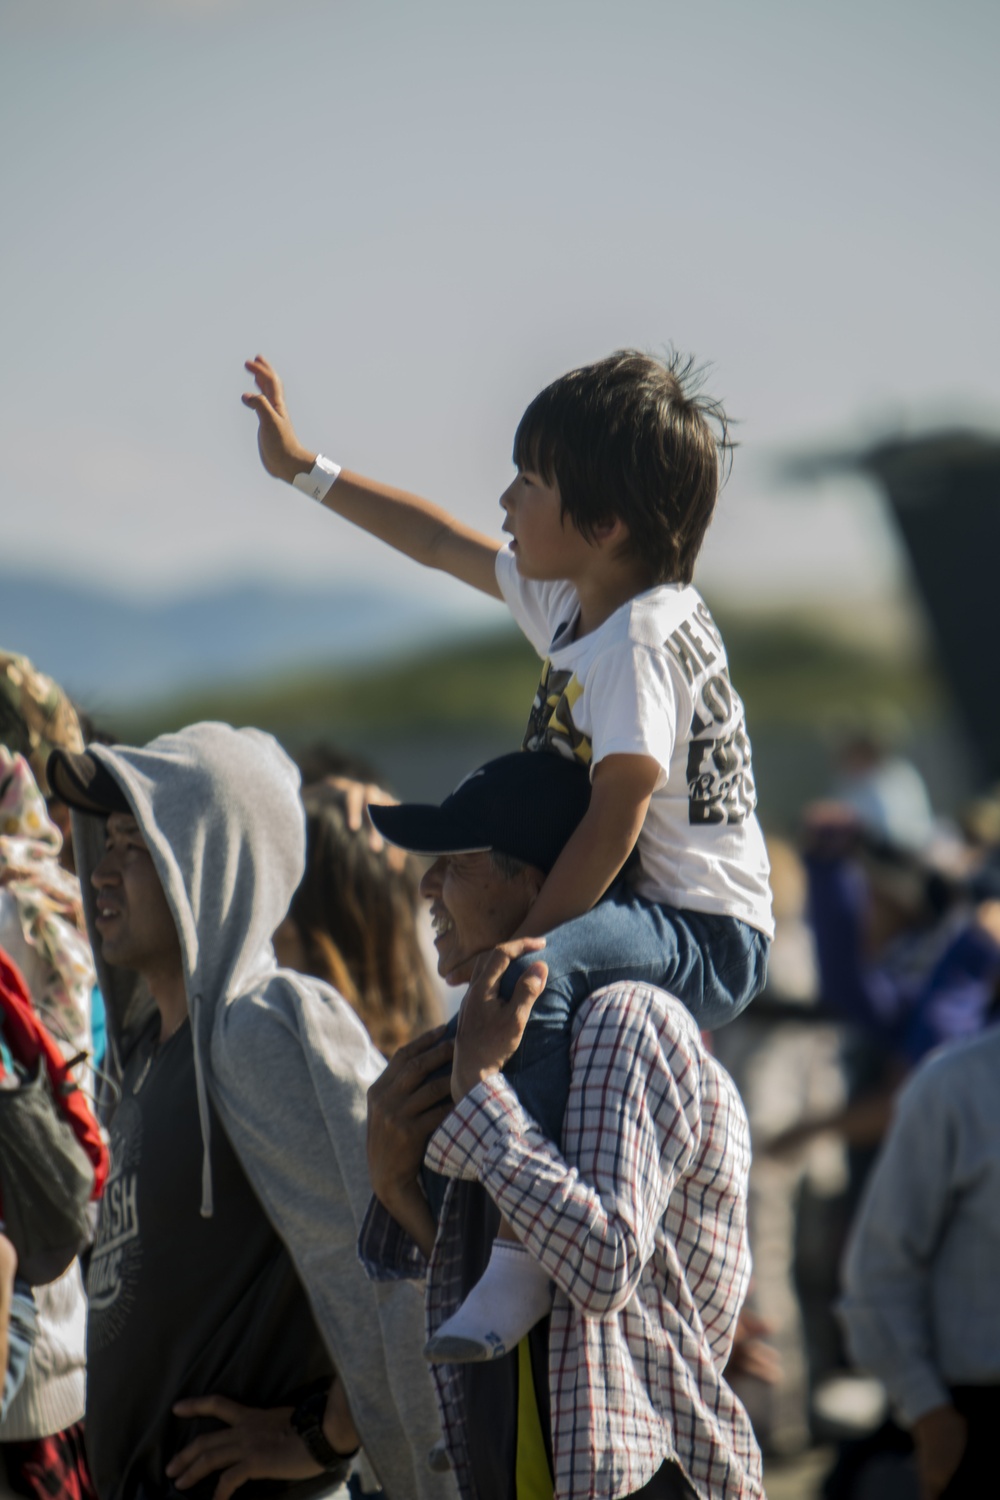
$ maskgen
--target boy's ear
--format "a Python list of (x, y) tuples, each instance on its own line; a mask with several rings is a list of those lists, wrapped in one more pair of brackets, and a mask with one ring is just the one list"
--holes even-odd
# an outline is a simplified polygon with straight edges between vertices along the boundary
[(593, 529), (593, 539), (595, 544), (601, 548), (615, 550), (629, 540), (629, 531), (627, 526), (620, 517), (615, 516), (603, 520), (595, 525)]

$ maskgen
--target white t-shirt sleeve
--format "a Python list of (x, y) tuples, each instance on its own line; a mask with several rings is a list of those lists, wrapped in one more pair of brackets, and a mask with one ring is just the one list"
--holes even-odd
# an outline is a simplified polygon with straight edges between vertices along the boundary
[(686, 706), (678, 701), (681, 686), (662, 652), (631, 642), (615, 649), (602, 652), (587, 673), (587, 692), (593, 707), (593, 766), (610, 754), (640, 754), (656, 759), (661, 768), (660, 787), (666, 782), (677, 737), (678, 718)]
[(540, 656), (548, 656), (554, 633), (559, 624), (574, 618), (578, 608), (578, 600), (573, 586), (564, 581), (541, 582), (522, 578), (517, 569), (515, 557), (507, 547), (496, 553), (496, 578), (505, 602), (518, 626)]

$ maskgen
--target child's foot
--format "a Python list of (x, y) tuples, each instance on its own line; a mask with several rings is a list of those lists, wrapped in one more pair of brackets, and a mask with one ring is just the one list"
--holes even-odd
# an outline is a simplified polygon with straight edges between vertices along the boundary
[(509, 1352), (552, 1307), (552, 1294), (549, 1275), (519, 1242), (496, 1240), (486, 1272), (452, 1317), (444, 1322), (424, 1348), (425, 1357), (432, 1363), (472, 1362), (498, 1358)]

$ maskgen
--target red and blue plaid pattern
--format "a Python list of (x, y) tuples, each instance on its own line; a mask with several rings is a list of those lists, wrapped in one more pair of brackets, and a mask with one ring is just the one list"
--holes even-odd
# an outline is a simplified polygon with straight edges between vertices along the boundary
[[(550, 1384), (556, 1500), (618, 1500), (639, 1490), (667, 1459), (676, 1459), (703, 1500), (757, 1500), (762, 1494), (760, 1454), (746, 1413), (721, 1377), (751, 1273), (746, 1228), (746, 1191), (750, 1152), (747, 1118), (731, 1080), (703, 1048), (695, 1024), (680, 1002), (646, 985), (614, 985), (587, 999), (575, 1018), (571, 1058), (572, 1080), (564, 1127), (565, 1157), (539, 1132), (502, 1076), (477, 1086), (447, 1119), (429, 1143), (428, 1164), (449, 1177), (477, 1178), (557, 1285), (550, 1335)], [(435, 1330), (459, 1302), (462, 1244), (450, 1225), (454, 1187), (447, 1195), (427, 1283), (427, 1327)], [(420, 1261), (377, 1213), (370, 1213), (363, 1236), (362, 1257), (380, 1262), (378, 1274), (403, 1275), (417, 1271)], [(455, 1370), (437, 1366), (445, 1436), (462, 1493), (470, 1495), (463, 1416)]]
[(87, 1463), (81, 1422), (51, 1436), (20, 1442), (5, 1443), (3, 1449), (9, 1486), (16, 1494), (36, 1500), (98, 1500)]

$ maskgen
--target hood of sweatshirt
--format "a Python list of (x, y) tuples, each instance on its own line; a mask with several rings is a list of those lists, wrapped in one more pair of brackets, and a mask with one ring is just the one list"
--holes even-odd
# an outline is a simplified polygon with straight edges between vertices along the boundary
[[(124, 792), (147, 845), (178, 929), (193, 1034), (201, 1127), (205, 1149), (202, 1213), (211, 1214), (210, 1119), (207, 1105), (206, 1060), (215, 1012), (233, 996), (257, 987), (277, 971), (271, 937), (285, 915), (305, 868), (305, 823), (298, 770), (273, 737), (255, 729), (235, 729), (223, 723), (200, 723), (161, 737), (142, 748), (92, 746), (89, 753), (107, 768)], [(119, 1067), (149, 1019), (154, 1004), (137, 973), (102, 963), (100, 939), (94, 926), (95, 896), (91, 875), (103, 849), (103, 820), (74, 813), (74, 833), (87, 922), (108, 1013), (109, 1033)]]
[[(272, 737), (256, 729), (236, 729), (222, 723), (201, 723), (161, 737), (142, 748), (90, 746), (89, 753), (104, 764), (124, 791), (146, 842), (175, 919), (181, 946), (189, 1003), (195, 994), (220, 1002), (275, 966), (270, 937), (285, 915), (305, 868), (305, 817), (299, 793), (300, 777), (295, 765)], [(88, 922), (93, 920), (92, 870), (101, 853), (102, 820), (78, 819), (90, 826), (80, 874), (88, 905)]]

